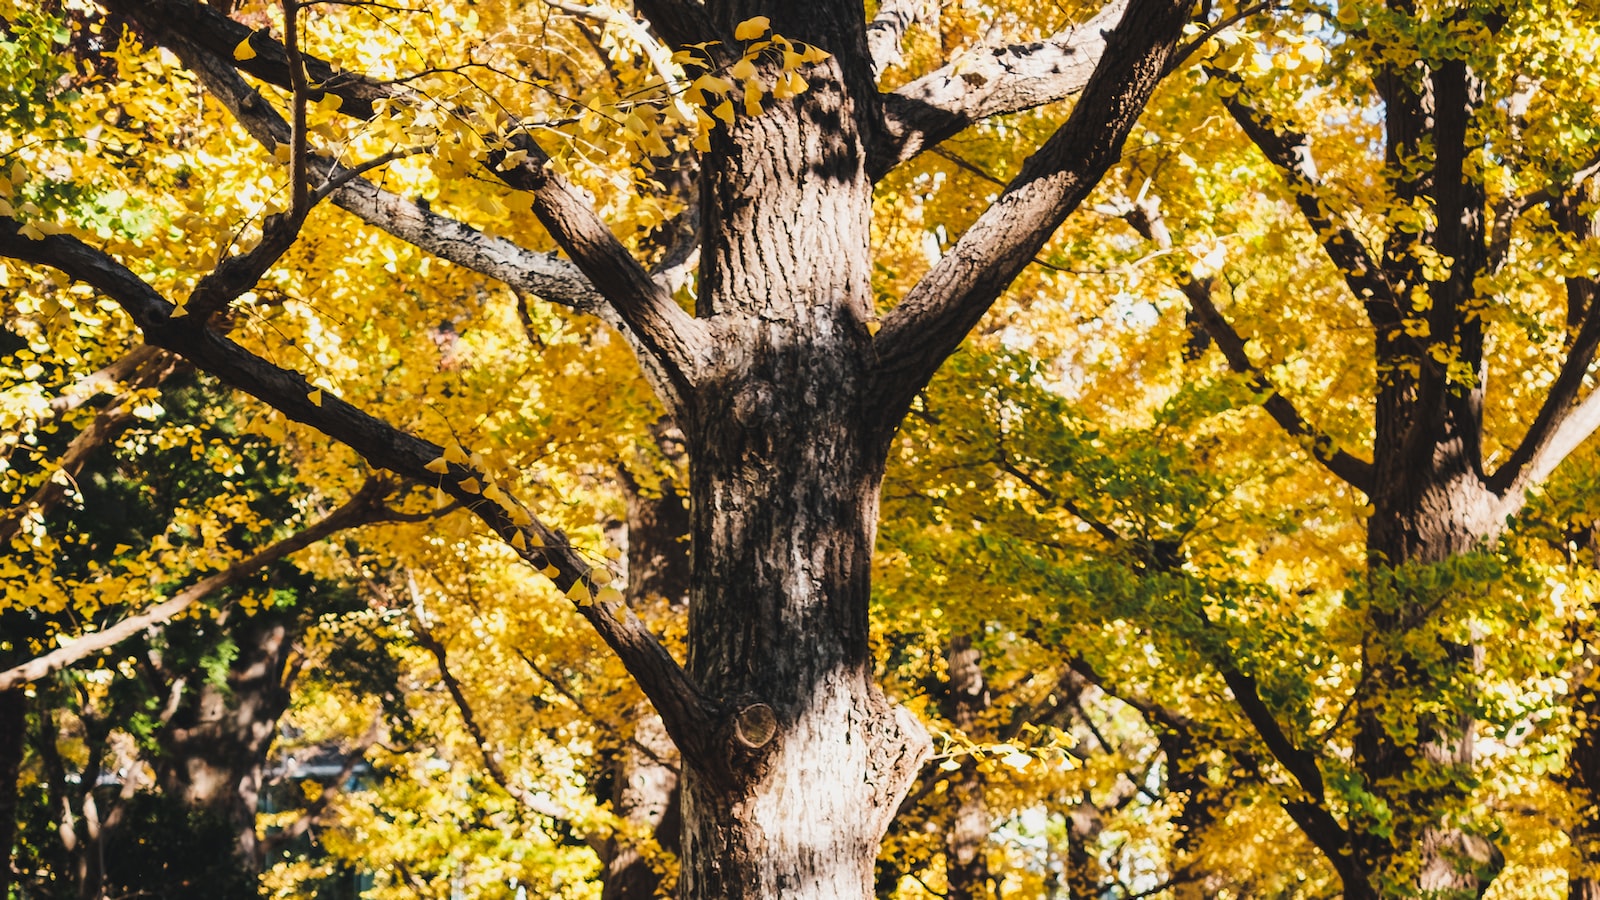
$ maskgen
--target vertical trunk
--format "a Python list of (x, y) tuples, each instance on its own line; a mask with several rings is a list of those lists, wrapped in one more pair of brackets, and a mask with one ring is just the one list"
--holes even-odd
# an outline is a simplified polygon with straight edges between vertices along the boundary
[(1569, 881), (1569, 900), (1600, 900), (1600, 666), (1591, 659), (1587, 676), (1571, 693), (1576, 700), (1574, 713), (1581, 724), (1569, 755), (1566, 778), (1576, 800), (1577, 818), (1569, 834), (1576, 863)]
[(201, 684), (160, 737), (163, 758), (159, 775), (164, 794), (204, 820), (227, 827), (238, 863), (244, 873), (260, 872), (263, 863), (257, 843), (255, 819), (267, 754), (290, 696), (281, 679), (290, 642), (288, 624), (267, 612), (237, 629), (238, 651), (225, 685)]
[(0, 900), (8, 900), (11, 891), (13, 850), (16, 843), (20, 769), (23, 756), (27, 709), (26, 699), (22, 688), (0, 692)]
[[(807, 93), (716, 133), (703, 178), (704, 240), (700, 310), (717, 334), (706, 385), (695, 392), (685, 424), (691, 459), (692, 572), (688, 669), (704, 693), (727, 707), (730, 720), (709, 751), (684, 761), (682, 897), (847, 900), (872, 896), (874, 862), (887, 826), (928, 750), (928, 738), (911, 714), (890, 704), (874, 682), (868, 623), (869, 578), (887, 436), (875, 427), (870, 394), (870, 198), (856, 98), (876, 97), (858, 22), (860, 3), (831, 0), (773, 10), (772, 30), (837, 52), (811, 72)], [(709, 10), (725, 32), (754, 12), (737, 3), (717, 3)]]
[[(990, 816), (986, 801), (983, 774), (969, 762), (952, 779), (950, 797), (953, 815), (946, 837), (946, 865), (947, 897), (951, 900), (981, 900), (992, 896), (985, 848), (990, 830)], [(949, 680), (947, 692), (947, 716), (962, 733), (972, 735), (981, 727), (980, 717), (990, 706), (990, 697), (981, 666), (981, 653), (964, 634), (952, 639), (948, 649)]]
[[(680, 848), (679, 755), (661, 720), (648, 703), (641, 703), (632, 719), (636, 723), (630, 743), (624, 746), (617, 764), (613, 812), (626, 823), (626, 833), (612, 837), (606, 848), (602, 900), (650, 900), (656, 896), (661, 880), (658, 868), (639, 848), (647, 837), (662, 851), (676, 855)], [(655, 491), (643, 487), (624, 469), (619, 472), (627, 499), (626, 545), (627, 583), (625, 594), (629, 604), (642, 612), (651, 603), (663, 600), (675, 612), (687, 605), (689, 586), (689, 507), (673, 481), (665, 479)], [(680, 437), (664, 426), (657, 428), (657, 443), (670, 461), (678, 462)]]

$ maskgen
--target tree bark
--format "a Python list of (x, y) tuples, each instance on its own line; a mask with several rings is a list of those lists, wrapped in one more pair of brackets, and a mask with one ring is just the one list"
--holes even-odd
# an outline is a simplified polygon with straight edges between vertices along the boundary
[[(861, 31), (859, 5), (833, 0), (773, 16), (773, 31), (836, 51), (798, 100), (717, 132), (705, 167), (702, 206), (707, 224), (699, 313), (717, 323), (712, 379), (694, 395), (685, 429), (690, 449), (693, 547), (688, 670), (703, 692), (729, 707), (723, 733), (708, 758), (686, 758), (683, 785), (684, 900), (785, 897), (824, 900), (872, 897), (874, 861), (887, 826), (929, 749), (927, 734), (908, 712), (888, 702), (874, 681), (868, 622), (869, 578), (887, 436), (862, 426), (874, 421), (871, 399), (870, 185), (865, 168), (859, 98), (875, 98)], [(732, 31), (740, 4), (717, 4), (718, 25)]]
[(1569, 833), (1573, 854), (1577, 864), (1569, 878), (1569, 900), (1600, 900), (1600, 665), (1590, 658), (1586, 676), (1573, 692), (1575, 701), (1573, 713), (1579, 725), (1568, 760), (1566, 777), (1569, 789), (1574, 793), (1577, 818)]

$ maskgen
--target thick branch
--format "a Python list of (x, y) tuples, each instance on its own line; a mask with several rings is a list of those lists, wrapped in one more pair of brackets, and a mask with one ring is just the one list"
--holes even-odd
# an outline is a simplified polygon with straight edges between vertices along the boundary
[(122, 620), (104, 630), (87, 634), (58, 649), (0, 673), (0, 692), (37, 680), (130, 638), (150, 627), (170, 620), (198, 601), (221, 589), (236, 584), (258, 571), (341, 530), (381, 520), (386, 512), (381, 502), (393, 486), (380, 479), (371, 479), (346, 503), (319, 521), (243, 560), (238, 561), (141, 613)]
[[(560, 533), (513, 505), (487, 501), (480, 490), (493, 481), (482, 473), (453, 463), (443, 475), (428, 467), (443, 457), (444, 449), (371, 416), (340, 399), (316, 389), (301, 375), (272, 364), (190, 317), (175, 317), (172, 305), (116, 260), (70, 236), (56, 235), (33, 241), (21, 236), (18, 222), (0, 217), (0, 255), (48, 266), (95, 287), (125, 310), (151, 343), (178, 354), (230, 385), (265, 402), (287, 416), (348, 445), (373, 465), (422, 484), (432, 484), (467, 507), (530, 563), (554, 572), (551, 579), (562, 591), (590, 597), (599, 590), (590, 576), (592, 566)], [(579, 604), (579, 610), (618, 656), (655, 706), (681, 748), (701, 748), (711, 730), (712, 713), (689, 678), (647, 626), (620, 601)]]
[[(1041, 42), (970, 49), (949, 64), (883, 97), (884, 135), (870, 148), (868, 170), (876, 180), (897, 166), (976, 123), (993, 116), (1030, 109), (1067, 98), (1084, 89), (1107, 49), (1107, 33), (1127, 11), (1129, 0), (1112, 0), (1090, 20), (1058, 33)], [(869, 32), (875, 72), (891, 48), (898, 57), (899, 38), (913, 2), (904, 1), (883, 6), (893, 17), (886, 22), (882, 11)]]
[(887, 317), (877, 338), (886, 421), (896, 422), (912, 398), (960, 342), (1118, 158), (1124, 142), (1161, 75), (1188, 16), (1189, 0), (1131, 0), (1124, 18), (1107, 40), (1105, 54), (1066, 123), (1030, 158), (1002, 196), (962, 235), (951, 252), (938, 262)]

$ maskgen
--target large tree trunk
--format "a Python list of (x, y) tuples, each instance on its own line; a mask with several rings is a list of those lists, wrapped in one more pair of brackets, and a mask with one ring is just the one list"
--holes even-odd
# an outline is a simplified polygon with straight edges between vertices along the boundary
[[(851, 97), (875, 97), (860, 31), (848, 27), (860, 4), (833, 1), (789, 9), (771, 28), (784, 36), (844, 50), (811, 75), (810, 89), (798, 99), (716, 132), (703, 185), (706, 234), (699, 313), (715, 323), (714, 378), (694, 396), (684, 428), (690, 445), (693, 547), (688, 669), (703, 693), (731, 707), (730, 726), (701, 758), (685, 758), (682, 897), (843, 900), (872, 897), (874, 861), (890, 820), (929, 750), (927, 734), (910, 714), (888, 702), (874, 681), (868, 622), (869, 579), (888, 433), (876, 423), (871, 394), (870, 184), (864, 169), (863, 139)], [(731, 33), (740, 13), (728, 8), (720, 26)]]
[(162, 755), (159, 777), (164, 795), (212, 823), (226, 826), (232, 835), (233, 850), (243, 871), (256, 873), (263, 865), (256, 833), (256, 815), (267, 755), (288, 702), (289, 693), (282, 679), (291, 633), (285, 618), (264, 613), (236, 629), (239, 652), (224, 684), (201, 683), (159, 737)]
[(1569, 788), (1575, 795), (1577, 818), (1569, 833), (1576, 864), (1569, 879), (1569, 900), (1600, 900), (1600, 666), (1591, 657), (1585, 677), (1572, 692), (1575, 702), (1574, 714), (1580, 724), (1569, 755), (1566, 776)]

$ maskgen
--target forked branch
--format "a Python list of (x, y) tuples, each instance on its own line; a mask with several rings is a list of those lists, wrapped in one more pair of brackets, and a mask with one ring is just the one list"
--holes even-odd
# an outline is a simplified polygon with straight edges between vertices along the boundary
[(877, 339), (885, 423), (896, 423), (915, 395), (1064, 221), (1121, 155), (1122, 146), (1162, 74), (1189, 15), (1189, 0), (1132, 0), (1116, 29), (1107, 38), (1105, 53), (1068, 119), (1027, 162), (1000, 198), (991, 205), (886, 318)]
[[(1129, 8), (1129, 0), (1112, 0), (1087, 22), (1071, 26), (1041, 42), (969, 49), (949, 64), (883, 96), (884, 134), (869, 150), (868, 170), (876, 180), (896, 166), (986, 118), (1030, 109), (1070, 97), (1085, 89), (1107, 49), (1108, 33)], [(890, 34), (897, 52), (899, 36), (880, 15), (868, 37), (873, 43), (873, 63), (878, 67), (880, 53), (886, 58)], [(890, 21), (900, 23), (910, 3), (884, 4), (896, 17)], [(1138, 47), (1123, 47), (1138, 54)]]

